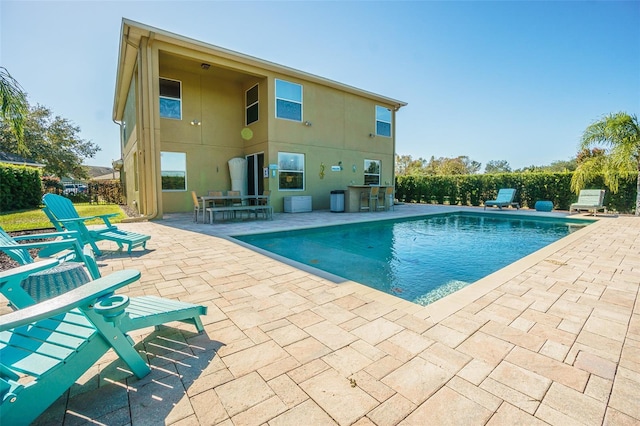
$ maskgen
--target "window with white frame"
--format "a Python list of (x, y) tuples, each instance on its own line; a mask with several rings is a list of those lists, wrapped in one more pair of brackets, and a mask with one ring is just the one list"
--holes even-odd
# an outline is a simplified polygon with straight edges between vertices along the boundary
[(295, 153), (279, 152), (278, 155), (278, 160), (279, 190), (304, 190), (304, 154)]
[(380, 171), (381, 169), (380, 164), (380, 160), (372, 160), (364, 159), (364, 185), (380, 185)]
[(181, 152), (161, 152), (161, 173), (162, 191), (186, 191), (186, 154)]
[(258, 83), (254, 86), (246, 91), (245, 98), (245, 125), (249, 125), (253, 123), (258, 121), (259, 115), (258, 92)]
[(160, 117), (164, 118), (181, 119), (181, 82), (177, 80), (173, 80), (164, 78), (159, 78), (159, 89), (160, 97), (159, 95)]
[(387, 108), (380, 106), (376, 106), (375, 110), (376, 112), (376, 135), (381, 136), (391, 137), (392, 115), (391, 110)]
[(277, 79), (275, 81), (276, 114), (276, 118), (298, 121), (302, 121), (302, 108), (303, 104), (302, 97), (302, 85)]

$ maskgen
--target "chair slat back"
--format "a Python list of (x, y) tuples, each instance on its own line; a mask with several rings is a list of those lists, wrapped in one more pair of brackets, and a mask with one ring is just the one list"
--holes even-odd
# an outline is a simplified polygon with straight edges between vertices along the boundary
[[(223, 195), (222, 191), (209, 191), (208, 194), (210, 196), (222, 197)], [(223, 200), (214, 200), (213, 203), (215, 207), (223, 206), (225, 205), (225, 201)]]
[[(227, 191), (227, 197), (241, 196), (241, 195), (240, 191), (231, 190)], [(233, 198), (235, 199), (231, 199), (231, 204), (235, 206), (238, 205), (242, 205), (242, 199), (238, 198), (238, 199)]]
[(581, 190), (576, 204), (583, 205), (602, 206), (604, 200), (604, 196), (605, 190), (590, 189), (592, 190)]
[(515, 195), (515, 189), (507, 188), (502, 188), (504, 189), (500, 189), (496, 198), (496, 202), (501, 203), (510, 203), (512, 202)]
[(54, 194), (49, 193), (43, 196), (43, 202), (50, 212), (54, 216), (58, 219), (73, 219), (80, 218), (72, 202), (67, 198)]

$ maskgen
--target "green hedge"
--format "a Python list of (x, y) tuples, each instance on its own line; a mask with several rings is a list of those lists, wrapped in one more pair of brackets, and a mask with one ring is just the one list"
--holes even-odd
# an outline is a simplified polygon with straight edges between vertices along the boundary
[[(563, 173), (512, 173), (496, 174), (429, 176), (397, 176), (396, 181), (396, 197), (401, 201), (408, 202), (461, 205), (470, 206), (480, 206), (484, 200), (495, 199), (499, 188), (513, 188), (517, 189), (515, 201), (523, 207), (533, 208), (537, 200), (552, 200), (555, 209), (566, 210), (577, 200), (577, 195), (570, 190), (572, 171)], [(606, 190), (604, 203), (608, 210), (624, 213), (633, 213), (635, 208), (637, 174), (628, 174), (621, 179), (618, 192), (614, 194), (604, 183), (602, 176), (598, 177), (588, 184), (587, 188), (601, 188)]]
[(8, 164), (0, 164), (0, 211), (4, 212), (16, 210), (37, 208), (39, 207), (42, 194), (41, 170), (33, 167), (19, 166)]

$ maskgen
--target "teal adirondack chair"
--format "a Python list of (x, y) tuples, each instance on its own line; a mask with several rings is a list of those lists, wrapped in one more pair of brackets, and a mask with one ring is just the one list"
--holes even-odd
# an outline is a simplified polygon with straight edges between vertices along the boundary
[[(175, 320), (192, 322), (199, 332), (204, 331), (199, 316), (206, 314), (206, 307), (193, 305), (151, 296), (132, 298), (122, 295), (115, 295), (114, 291), (139, 279), (141, 274), (133, 269), (116, 272), (55, 297), (0, 317), (0, 423), (10, 425), (29, 424), (71, 386), (78, 378), (110, 349), (114, 350), (137, 377), (141, 378), (149, 372), (149, 367), (133, 347), (133, 343), (126, 333), (132, 330), (146, 327)], [(8, 282), (14, 281), (57, 264), (58, 259), (48, 259), (0, 272), (0, 288), (6, 287)]]
[[(39, 257), (47, 257), (54, 256), (62, 261), (74, 262), (77, 264), (84, 264), (92, 279), (100, 278), (100, 274), (90, 247), (82, 247), (79, 241), (80, 234), (74, 231), (67, 231), (50, 233), (32, 234), (13, 237), (9, 236), (0, 226), (0, 249), (4, 252), (11, 258), (22, 265), (33, 263), (34, 259), (30, 256), (29, 249), (40, 248)], [(53, 241), (44, 241), (19, 244), (19, 241), (26, 240), (45, 240), (43, 239), (58, 238)]]
[[(206, 315), (207, 307), (155, 296), (139, 296), (131, 298), (126, 309), (127, 315), (120, 319), (120, 328), (126, 331), (130, 331), (152, 326), (156, 327), (169, 322), (178, 321), (194, 325), (199, 333), (204, 330), (200, 315)], [(29, 264), (0, 273), (3, 277), (0, 281), (0, 293), (5, 296), (16, 309), (21, 310), (51, 297), (43, 297), (37, 300), (21, 286), (22, 282), (31, 278), (34, 274), (46, 272), (53, 269), (60, 264), (60, 260), (52, 258)], [(58, 294), (65, 294), (71, 290), (57, 293), (53, 292), (52, 296), (58, 296)], [(82, 284), (82, 286), (88, 285), (91, 281)]]
[(495, 200), (485, 200), (484, 205), (485, 211), (487, 207), (492, 206), (498, 207), (500, 210), (504, 207), (516, 207), (516, 209), (519, 209), (519, 203), (513, 201), (515, 197), (516, 190), (511, 188), (503, 188), (498, 191), (498, 194)]
[[(150, 236), (122, 230), (111, 224), (109, 218), (117, 215), (113, 214), (85, 217), (80, 217), (72, 203), (69, 199), (55, 194), (45, 194), (42, 200), (45, 205), (44, 212), (58, 231), (66, 230), (73, 230), (79, 232), (82, 244), (90, 244), (96, 255), (102, 255), (95, 242), (102, 240), (107, 240), (114, 241), (121, 250), (124, 244), (128, 246), (128, 252), (131, 252), (132, 248), (140, 246), (144, 249)], [(94, 219), (101, 219), (105, 225), (101, 228), (88, 228), (84, 222)]]

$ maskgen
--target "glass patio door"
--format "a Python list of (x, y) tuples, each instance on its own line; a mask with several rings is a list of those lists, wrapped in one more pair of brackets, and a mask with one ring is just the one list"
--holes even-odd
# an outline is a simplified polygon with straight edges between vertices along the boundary
[(247, 187), (248, 195), (261, 195), (264, 190), (264, 180), (263, 176), (264, 158), (264, 153), (258, 153), (254, 154), (246, 155), (247, 163), (247, 181), (248, 185)]

